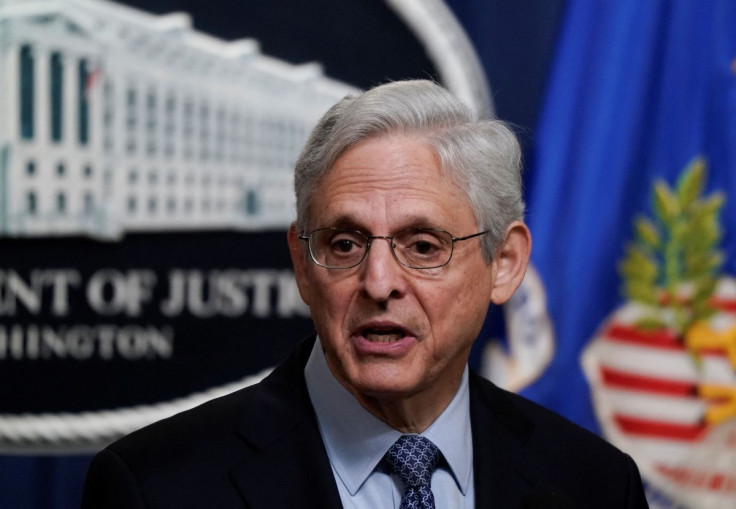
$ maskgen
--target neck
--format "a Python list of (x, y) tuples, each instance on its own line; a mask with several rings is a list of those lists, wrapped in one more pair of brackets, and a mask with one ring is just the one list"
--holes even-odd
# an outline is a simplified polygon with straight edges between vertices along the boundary
[(410, 395), (368, 395), (352, 392), (360, 404), (376, 417), (402, 433), (421, 433), (427, 430), (448, 406), (456, 394), (461, 382), (462, 372), (460, 377), (451, 384), (446, 384), (433, 390), (426, 390)]

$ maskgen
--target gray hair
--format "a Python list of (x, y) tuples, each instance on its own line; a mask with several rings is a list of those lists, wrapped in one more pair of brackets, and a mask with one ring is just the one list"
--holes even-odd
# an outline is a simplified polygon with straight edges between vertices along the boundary
[(363, 141), (394, 133), (421, 137), (440, 157), (442, 170), (466, 193), (480, 230), (490, 230), (481, 240), (484, 259), (489, 263), (504, 240), (506, 228), (512, 221), (523, 218), (525, 208), (521, 191), (521, 151), (516, 136), (501, 120), (479, 120), (471, 109), (440, 86), (428, 80), (396, 81), (378, 86), (358, 96), (346, 96), (326, 112), (312, 132), (296, 163), (294, 180), (297, 211), (297, 228), (305, 235), (315, 189), (340, 156), (349, 149)]

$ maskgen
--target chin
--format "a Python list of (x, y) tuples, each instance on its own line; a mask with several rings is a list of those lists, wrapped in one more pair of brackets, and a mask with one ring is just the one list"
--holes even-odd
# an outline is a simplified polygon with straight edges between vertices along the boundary
[(405, 374), (401, 374), (401, 376), (389, 376), (379, 373), (364, 374), (362, 376), (354, 378), (348, 382), (354, 391), (362, 395), (378, 399), (388, 399), (405, 398), (417, 393), (419, 389), (420, 384), (413, 380), (408, 380)]

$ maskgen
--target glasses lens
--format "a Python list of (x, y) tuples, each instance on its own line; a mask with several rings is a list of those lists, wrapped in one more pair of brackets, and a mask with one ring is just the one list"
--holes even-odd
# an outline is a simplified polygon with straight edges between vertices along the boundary
[(333, 229), (322, 229), (312, 232), (309, 236), (309, 243), (310, 251), (315, 261), (320, 265), (330, 268), (348, 268), (357, 265), (362, 259), (366, 251), (367, 239), (361, 232), (351, 230)]
[(452, 255), (453, 243), (451, 234), (443, 230), (425, 229), (409, 229), (397, 233), (394, 237), (394, 252), (401, 263), (414, 268), (431, 268), (443, 266), (448, 263)]

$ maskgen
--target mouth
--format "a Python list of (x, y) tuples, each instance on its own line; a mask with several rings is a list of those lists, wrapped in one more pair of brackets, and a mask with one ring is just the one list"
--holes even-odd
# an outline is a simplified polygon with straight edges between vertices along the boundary
[(406, 331), (399, 327), (391, 326), (374, 327), (367, 327), (362, 330), (360, 335), (372, 343), (394, 343), (407, 336)]

